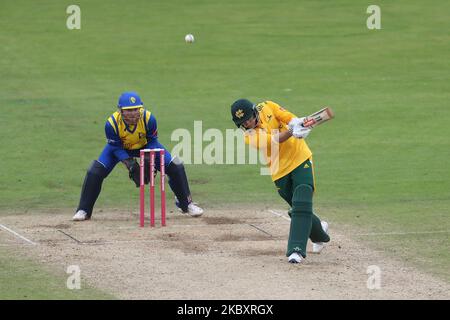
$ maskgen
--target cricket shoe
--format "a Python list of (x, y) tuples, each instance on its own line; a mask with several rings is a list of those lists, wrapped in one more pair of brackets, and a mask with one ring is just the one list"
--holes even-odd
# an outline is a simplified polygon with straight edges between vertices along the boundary
[[(322, 251), (324, 247), (324, 243), (322, 242), (315, 242), (317, 243), (312, 243), (312, 253), (318, 254)], [(329, 227), (327, 222), (325, 221), (321, 221), (321, 225), (324, 232), (328, 234), (328, 227)]]
[(186, 213), (193, 217), (198, 217), (202, 215), (204, 211), (203, 209), (193, 202), (191, 202), (189, 203), (187, 211), (185, 212), (180, 208), (178, 199), (176, 197), (175, 199), (175, 203), (179, 211), (183, 213)]
[(80, 221), (89, 220), (90, 217), (88, 215), (84, 210), (78, 210), (74, 216), (73, 216), (72, 220), (75, 221)]
[(288, 262), (291, 263), (296, 263), (294, 264), (301, 263), (303, 261), (303, 257), (297, 252), (293, 252), (288, 258)]

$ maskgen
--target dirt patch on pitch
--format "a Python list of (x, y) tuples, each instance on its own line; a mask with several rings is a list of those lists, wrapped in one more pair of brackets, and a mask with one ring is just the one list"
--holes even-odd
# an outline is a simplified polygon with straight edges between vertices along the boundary
[(226, 217), (202, 217), (203, 221), (207, 224), (215, 225), (226, 224), (234, 224), (241, 223), (241, 221), (239, 219)]
[[(246, 208), (242, 210), (225, 209), (206, 210), (204, 217), (194, 218), (172, 211), (167, 218), (167, 227), (151, 227), (138, 228), (138, 213), (126, 213), (115, 210), (105, 210), (95, 213), (92, 220), (78, 223), (69, 221), (73, 212), (44, 214), (2, 216), (1, 223), (36, 243), (32, 245), (4, 230), (0, 230), (0, 244), (19, 248), (37, 260), (59, 271), (66, 270), (69, 265), (80, 265), (82, 279), (89, 284), (123, 299), (450, 299), (450, 284), (415, 269), (401, 261), (386, 258), (385, 253), (372, 250), (345, 236), (346, 230), (330, 222), (331, 242), (320, 255), (310, 253), (303, 265), (288, 264), (285, 254), (290, 221), (275, 215), (266, 209)], [(368, 271), (380, 270), (379, 290), (376, 281), (370, 281)]]

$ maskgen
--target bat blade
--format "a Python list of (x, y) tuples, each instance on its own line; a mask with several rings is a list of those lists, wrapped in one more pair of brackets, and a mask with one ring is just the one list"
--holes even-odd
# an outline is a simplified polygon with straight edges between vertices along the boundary
[(327, 107), (324, 108), (306, 117), (303, 123), (303, 127), (305, 127), (312, 128), (321, 124), (334, 118), (334, 113), (331, 108)]

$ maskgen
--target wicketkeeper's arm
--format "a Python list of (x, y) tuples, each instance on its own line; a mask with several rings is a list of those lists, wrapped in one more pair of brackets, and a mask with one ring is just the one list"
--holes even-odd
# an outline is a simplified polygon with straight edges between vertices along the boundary
[(135, 182), (136, 187), (139, 187), (140, 185), (140, 167), (136, 160), (133, 158), (128, 158), (124, 160), (122, 160), (122, 162), (127, 168), (129, 172), (129, 178), (133, 181)]

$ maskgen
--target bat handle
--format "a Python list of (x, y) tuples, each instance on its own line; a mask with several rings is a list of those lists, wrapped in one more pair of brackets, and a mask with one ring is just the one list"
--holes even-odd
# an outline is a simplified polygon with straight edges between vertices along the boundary
[(310, 127), (311, 126), (315, 123), (314, 119), (308, 118), (306, 118), (303, 123), (302, 126), (306, 128), (306, 127)]

